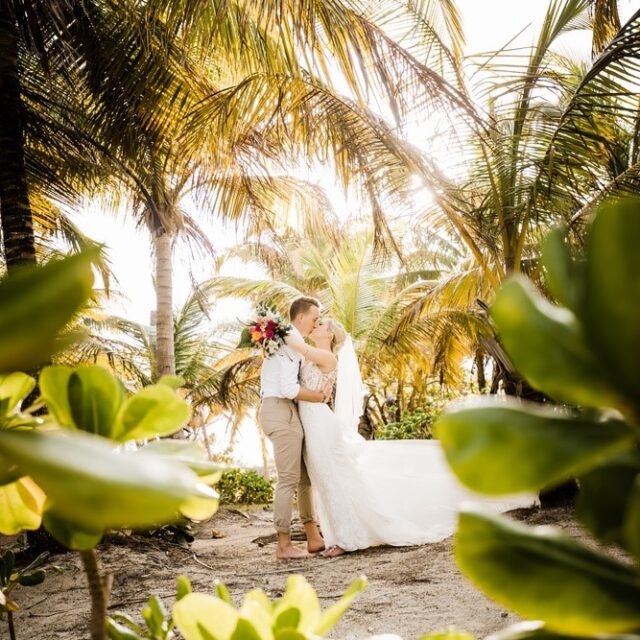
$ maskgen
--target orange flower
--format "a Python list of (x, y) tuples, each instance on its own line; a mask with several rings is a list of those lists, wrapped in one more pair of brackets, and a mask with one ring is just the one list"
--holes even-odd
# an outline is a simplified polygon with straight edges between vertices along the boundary
[(254, 342), (258, 342), (262, 335), (263, 334), (259, 331), (254, 331), (251, 333), (251, 337)]

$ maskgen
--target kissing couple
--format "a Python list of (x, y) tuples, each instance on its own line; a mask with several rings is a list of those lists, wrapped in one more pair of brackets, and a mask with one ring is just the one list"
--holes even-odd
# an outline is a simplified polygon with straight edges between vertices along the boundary
[[(364, 389), (352, 339), (338, 321), (329, 317), (321, 318), (321, 304), (314, 298), (305, 296), (293, 300), (289, 312), (292, 328), (277, 352), (263, 360), (261, 375), (261, 401), (258, 417), (261, 428), (272, 444), (278, 479), (274, 496), (274, 523), (278, 538), (276, 556), (280, 559), (300, 559), (318, 553), (327, 558), (378, 545), (409, 546), (442, 540), (453, 533), (461, 501), (481, 503), (489, 510), (496, 512), (532, 505), (533, 500), (529, 496), (495, 500), (479, 497), (462, 487), (449, 469), (438, 440), (401, 440), (367, 441), (358, 434), (357, 428), (362, 409)], [(296, 491), (300, 518), (307, 536), (307, 551), (293, 545), (290, 536), (293, 505)], [(335, 397), (333, 410), (328, 403), (330, 397)]]

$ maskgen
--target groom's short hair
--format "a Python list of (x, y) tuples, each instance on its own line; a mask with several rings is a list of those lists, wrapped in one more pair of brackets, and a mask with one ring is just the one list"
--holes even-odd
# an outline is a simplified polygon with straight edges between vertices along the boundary
[(300, 313), (307, 313), (311, 307), (315, 306), (319, 309), (321, 305), (319, 301), (312, 297), (303, 296), (298, 298), (297, 298), (292, 302), (290, 306), (289, 313), (290, 320), (294, 320)]

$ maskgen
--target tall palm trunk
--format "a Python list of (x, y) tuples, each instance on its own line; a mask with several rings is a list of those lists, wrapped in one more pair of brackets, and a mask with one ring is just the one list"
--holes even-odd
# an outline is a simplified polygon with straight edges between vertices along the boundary
[(36, 263), (36, 256), (32, 217), (28, 193), (24, 152), (24, 130), (18, 62), (18, 36), (16, 24), (5, 2), (0, 2), (0, 218), (5, 259), (9, 270), (23, 263)]
[(157, 303), (156, 312), (156, 378), (169, 374), (175, 374), (174, 330), (173, 319), (172, 261), (171, 256), (171, 246), (172, 236), (167, 231), (160, 227), (154, 231), (153, 238), (155, 249), (155, 276)]

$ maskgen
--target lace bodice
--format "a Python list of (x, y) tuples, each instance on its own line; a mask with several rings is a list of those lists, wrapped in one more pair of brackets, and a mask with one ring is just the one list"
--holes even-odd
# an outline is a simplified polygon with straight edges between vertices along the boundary
[(327, 373), (323, 373), (315, 363), (311, 362), (307, 362), (302, 366), (300, 374), (300, 382), (307, 388), (313, 390), (322, 390), (329, 379), (333, 385), (335, 384), (337, 373), (337, 369), (335, 369), (331, 372)]

